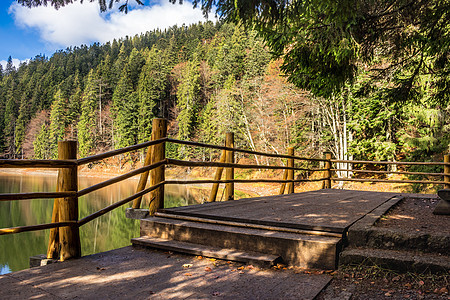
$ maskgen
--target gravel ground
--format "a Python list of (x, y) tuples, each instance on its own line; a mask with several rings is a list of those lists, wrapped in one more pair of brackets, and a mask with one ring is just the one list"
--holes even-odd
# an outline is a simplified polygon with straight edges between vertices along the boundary
[[(340, 299), (450, 299), (449, 290), (450, 274), (434, 274), (398, 273), (375, 266), (349, 266), (344, 267), (333, 273), (333, 279), (329, 286), (318, 296), (317, 300)], [(407, 232), (420, 232), (426, 234), (443, 233), (450, 234), (450, 216), (439, 216), (431, 214), (437, 203), (438, 199), (406, 198), (379, 220), (375, 226), (400, 230)]]

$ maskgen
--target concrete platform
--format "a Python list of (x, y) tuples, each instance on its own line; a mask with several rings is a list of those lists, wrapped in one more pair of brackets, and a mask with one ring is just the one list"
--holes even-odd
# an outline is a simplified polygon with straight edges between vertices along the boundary
[(316, 191), (283, 195), (243, 199), (233, 201), (208, 203), (160, 210), (168, 214), (186, 215), (204, 218), (281, 227), (342, 233), (346, 231), (349, 226), (397, 194), (393, 193), (357, 191), (330, 189), (324, 189)]
[(317, 295), (332, 279), (329, 275), (298, 274), (292, 270), (262, 270), (254, 267), (218, 261), (149, 250), (141, 250), (130, 247), (123, 248), (78, 259), (20, 271), (0, 276), (0, 299), (165, 299), (314, 299)]

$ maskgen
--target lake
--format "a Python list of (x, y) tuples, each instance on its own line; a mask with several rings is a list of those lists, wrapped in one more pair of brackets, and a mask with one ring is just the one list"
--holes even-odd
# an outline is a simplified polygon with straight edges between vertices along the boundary
[[(130, 239), (139, 236), (139, 221), (125, 218), (125, 209), (131, 206), (131, 203), (116, 209), (80, 227), (80, 236), (83, 256), (114, 249), (130, 245)], [(48, 241), (49, 230), (34, 231), (0, 236), (0, 275), (28, 268), (29, 264), (29, 257), (40, 254), (46, 254)], [(51, 222), (53, 199), (36, 199), (30, 200), (0, 202), (0, 228), (47, 223)], [(135, 193), (137, 182), (136, 177), (97, 191), (79, 198), (79, 218), (82, 218), (96, 211)], [(34, 175), (26, 175), (0, 172), (0, 193), (39, 192), (45, 192), (56, 191), (56, 174)], [(167, 185), (165, 189), (165, 207), (173, 207), (201, 203), (206, 199), (209, 190), (190, 187)], [(79, 176), (79, 190), (105, 180), (104, 178), (98, 178)], [(142, 207), (148, 207), (148, 196), (143, 199)]]

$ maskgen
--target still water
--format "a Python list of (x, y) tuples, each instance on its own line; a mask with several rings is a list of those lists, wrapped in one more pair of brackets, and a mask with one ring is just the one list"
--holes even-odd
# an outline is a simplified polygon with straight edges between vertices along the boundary
[[(125, 218), (125, 209), (132, 204), (118, 208), (80, 227), (80, 233), (83, 256), (118, 248), (130, 245), (130, 239), (139, 236), (139, 221)], [(48, 240), (49, 230), (27, 232), (0, 236), (0, 275), (28, 268), (30, 256), (46, 253)], [(0, 228), (47, 223), (51, 222), (53, 199), (36, 199), (30, 200), (0, 202)], [(130, 179), (79, 198), (79, 219), (111, 204), (134, 194), (137, 184), (137, 179)], [(56, 191), (56, 175), (30, 175), (0, 173), (0, 193), (39, 192), (47, 192)], [(172, 207), (200, 203), (204, 200), (205, 196), (201, 189), (190, 188), (168, 185), (165, 189), (165, 207)], [(79, 190), (87, 187), (105, 180), (105, 179), (79, 176)], [(144, 198), (142, 208), (148, 203), (148, 199)]]

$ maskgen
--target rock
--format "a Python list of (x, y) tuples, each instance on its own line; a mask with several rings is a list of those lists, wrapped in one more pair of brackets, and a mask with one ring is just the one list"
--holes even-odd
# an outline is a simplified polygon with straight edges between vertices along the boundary
[(450, 215), (450, 202), (442, 200), (440, 200), (435, 208), (433, 212), (433, 214), (438, 215)]

